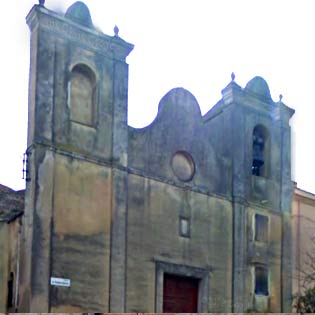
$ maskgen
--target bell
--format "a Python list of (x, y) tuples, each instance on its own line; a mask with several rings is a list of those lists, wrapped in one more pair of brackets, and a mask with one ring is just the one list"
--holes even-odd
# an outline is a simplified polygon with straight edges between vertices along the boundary
[(253, 138), (253, 155), (252, 174), (253, 174), (257, 176), (260, 176), (260, 169), (264, 164), (264, 141), (263, 137), (258, 134), (259, 133), (254, 133)]

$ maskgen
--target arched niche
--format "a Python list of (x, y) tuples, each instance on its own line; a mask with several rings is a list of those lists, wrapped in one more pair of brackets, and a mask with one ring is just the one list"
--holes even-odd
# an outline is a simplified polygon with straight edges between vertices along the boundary
[(87, 66), (83, 64), (77, 64), (72, 68), (69, 83), (68, 91), (69, 95), (70, 117), (71, 120), (76, 122), (90, 126), (93, 126), (95, 121), (95, 107), (96, 81), (96, 77), (93, 71)]

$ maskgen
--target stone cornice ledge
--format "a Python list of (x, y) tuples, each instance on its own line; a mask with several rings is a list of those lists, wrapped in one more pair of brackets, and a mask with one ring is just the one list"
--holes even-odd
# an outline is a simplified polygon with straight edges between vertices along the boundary
[(38, 5), (34, 5), (26, 18), (27, 23), (32, 31), (39, 27), (45, 28), (48, 31), (56, 33), (66, 39), (76, 42), (81, 45), (118, 60), (125, 61), (126, 58), (135, 46), (129, 43), (117, 36), (109, 36), (99, 31), (84, 26), (74, 22), (67, 18), (45, 8), (45, 7)]

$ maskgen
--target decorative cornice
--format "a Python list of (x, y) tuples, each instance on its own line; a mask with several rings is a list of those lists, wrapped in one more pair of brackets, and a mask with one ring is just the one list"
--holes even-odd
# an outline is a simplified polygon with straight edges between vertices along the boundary
[(112, 58), (124, 61), (134, 47), (132, 44), (126, 42), (118, 36), (109, 36), (90, 28), (83, 26), (53, 12), (43, 7), (36, 5), (31, 10), (26, 19), (29, 26), (32, 32), (38, 27), (43, 28), (60, 36), (68, 40), (73, 41), (92, 50), (96, 51), (99, 53), (104, 54)]

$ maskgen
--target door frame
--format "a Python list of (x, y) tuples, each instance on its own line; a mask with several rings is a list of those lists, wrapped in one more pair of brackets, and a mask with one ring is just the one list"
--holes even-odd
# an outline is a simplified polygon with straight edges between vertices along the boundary
[(164, 273), (171, 274), (178, 276), (194, 278), (199, 280), (198, 293), (198, 312), (203, 313), (208, 312), (209, 298), (209, 282), (210, 270), (200, 268), (160, 261), (156, 261), (156, 294), (155, 313), (163, 313), (163, 291), (164, 277)]

